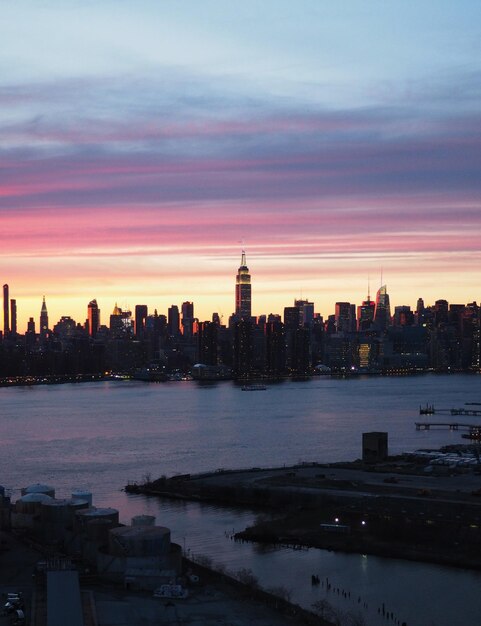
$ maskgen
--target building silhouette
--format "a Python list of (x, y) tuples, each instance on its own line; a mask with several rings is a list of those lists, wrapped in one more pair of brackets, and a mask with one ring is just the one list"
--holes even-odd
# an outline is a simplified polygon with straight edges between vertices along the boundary
[(15, 337), (17, 333), (17, 308), (16, 299), (11, 299), (10, 302), (10, 331), (13, 337)]
[(4, 322), (3, 327), (4, 337), (7, 337), (10, 331), (9, 308), (9, 288), (8, 284), (3, 284), (3, 314)]
[(246, 262), (246, 258), (245, 251), (242, 251), (241, 262), (236, 278), (235, 299), (235, 315), (238, 320), (250, 320), (251, 316), (251, 277)]
[(137, 340), (141, 340), (145, 338), (146, 322), (148, 314), (148, 309), (147, 305), (135, 305), (135, 337)]
[(179, 309), (177, 305), (171, 305), (168, 310), (168, 331), (170, 336), (175, 337), (179, 336), (180, 324), (180, 320)]
[(181, 318), (182, 332), (183, 336), (187, 339), (191, 339), (193, 334), (194, 316), (194, 306), (193, 302), (187, 301), (182, 303), (181, 307), (181, 311), (182, 319)]
[(198, 362), (210, 366), (216, 366), (218, 363), (218, 331), (219, 325), (214, 322), (205, 321), (198, 324), (197, 336)]

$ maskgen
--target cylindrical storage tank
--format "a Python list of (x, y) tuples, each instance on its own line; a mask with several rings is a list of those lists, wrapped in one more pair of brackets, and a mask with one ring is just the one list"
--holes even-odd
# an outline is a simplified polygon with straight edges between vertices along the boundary
[(27, 486), (29, 487), (21, 489), (21, 494), (24, 495), (31, 493), (43, 493), (52, 497), (55, 498), (55, 489), (51, 486), (39, 483), (38, 483)]
[(141, 527), (134, 527), (121, 527), (115, 528), (109, 531), (109, 550), (111, 554), (119, 556), (152, 557), (169, 555), (170, 549), (170, 531), (168, 528), (156, 526), (150, 527), (145, 526)]
[(118, 510), (111, 508), (101, 508), (91, 507), (86, 509), (77, 511), (76, 514), (77, 521), (81, 524), (86, 524), (92, 520), (97, 519), (107, 519), (111, 520), (114, 524), (118, 525), (119, 521), (119, 514)]
[(79, 510), (84, 510), (89, 508), (89, 506), (88, 501), (84, 500), (76, 499), (72, 498), (69, 502), (69, 506), (70, 508), (74, 513)]
[(15, 504), (15, 509), (17, 513), (20, 513), (33, 515), (37, 514), (40, 510), (43, 503), (47, 502), (51, 502), (53, 499), (49, 495), (42, 493), (30, 493), (32, 494), (27, 494), (18, 499)]
[(132, 527), (155, 526), (155, 520), (156, 520), (155, 516), (149, 515), (137, 515), (132, 518), (131, 523)]
[(41, 510), (41, 519), (46, 524), (53, 524), (65, 527), (69, 526), (71, 524), (73, 516), (73, 512), (70, 505), (71, 501), (66, 499), (51, 499), (53, 500), (42, 503)]
[(72, 499), (79, 500), (87, 501), (88, 502), (88, 506), (91, 507), (92, 505), (93, 497), (92, 499), (92, 494), (90, 491), (86, 490), (79, 490), (81, 489), (72, 491), (71, 495)]
[(87, 522), (86, 527), (87, 535), (88, 539), (100, 546), (108, 545), (109, 539), (109, 530), (117, 526), (112, 520), (108, 519), (96, 518), (98, 519), (93, 519)]

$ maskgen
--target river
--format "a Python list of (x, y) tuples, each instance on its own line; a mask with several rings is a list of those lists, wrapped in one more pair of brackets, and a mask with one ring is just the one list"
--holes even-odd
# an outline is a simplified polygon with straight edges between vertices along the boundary
[[(19, 488), (34, 482), (46, 482), (56, 487), (58, 497), (67, 496), (74, 487), (92, 490), (96, 505), (118, 507), (123, 523), (138, 513), (154, 513), (158, 523), (172, 528), (172, 538), (194, 554), (202, 554), (232, 570), (250, 567), (265, 587), (282, 586), (291, 591), (293, 600), (309, 607), (314, 601), (325, 598), (342, 611), (360, 610), (370, 625), (395, 624), (377, 611), (382, 608), (410, 626), (479, 625), (481, 573), (360, 555), (347, 555), (319, 550), (262, 549), (254, 545), (234, 542), (230, 537), (232, 530), (240, 530), (253, 521), (253, 512), (189, 503), (168, 502), (141, 496), (129, 496), (120, 490), (127, 482), (144, 478), (229, 467), (271, 466), (308, 461), (328, 462), (360, 457), (362, 432), (370, 430), (388, 431), (390, 453), (462, 442), (460, 431), (415, 431), (414, 422), (419, 419), (419, 405), (432, 404), (439, 408), (461, 407), (468, 402), (481, 402), (481, 377), (473, 375), (427, 375), (412, 377), (333, 379), (324, 376), (307, 382), (287, 382), (269, 386), (266, 391), (244, 392), (230, 381), (202, 387), (194, 382), (151, 384), (136, 382), (110, 382), (0, 389), (0, 483), (12, 491), (13, 500), (19, 495)], [(333, 588), (311, 587), (311, 573), (317, 573), (323, 582), (327, 576)]]

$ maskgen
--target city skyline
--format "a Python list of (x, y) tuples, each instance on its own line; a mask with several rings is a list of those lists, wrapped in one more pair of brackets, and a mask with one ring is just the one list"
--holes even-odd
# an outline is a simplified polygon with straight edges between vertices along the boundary
[[(382, 284), (383, 278), (381, 273), (381, 283), (378, 288), (371, 291), (373, 286), (369, 277), (366, 283), (366, 293), (358, 301), (351, 298), (347, 301), (335, 300), (326, 311), (320, 311), (316, 302), (309, 294), (304, 294), (300, 297), (294, 296), (278, 309), (272, 307), (268, 310), (253, 312), (251, 275), (247, 266), (246, 253), (243, 249), (241, 255), (241, 263), (233, 280), (232, 308), (226, 314), (212, 308), (205, 317), (194, 312), (195, 301), (188, 300), (188, 295), (177, 302), (167, 299), (170, 303), (163, 309), (156, 304), (151, 304), (152, 297), (147, 298), (148, 302), (119, 306), (118, 298), (111, 307), (104, 300), (102, 306), (98, 306), (96, 297), (84, 305), (84, 314), (76, 317), (61, 308), (63, 304), (57, 304), (54, 314), (49, 314), (45, 295), (43, 295), (39, 314), (26, 311), (19, 318), (17, 314), (17, 298), (10, 298), (10, 284), (3, 284), (3, 336), (6, 337), (10, 331), (22, 333), (20, 320), (25, 319), (25, 329), (27, 331), (32, 319), (35, 325), (39, 322), (39, 334), (44, 334), (63, 318), (71, 318), (77, 323), (86, 328), (89, 335), (94, 339), (100, 325), (108, 325), (107, 320), (112, 315), (126, 315), (137, 324), (138, 314), (143, 319), (157, 311), (158, 315), (167, 315), (172, 307), (177, 308), (178, 330), (183, 333), (183, 319), (188, 319), (190, 326), (195, 319), (200, 322), (212, 320), (214, 316), (218, 317), (221, 324), (227, 324), (230, 317), (247, 320), (272, 315), (284, 316), (286, 308), (307, 303), (312, 307), (311, 315), (320, 315), (326, 323), (329, 316), (338, 315), (338, 305), (352, 307), (354, 318), (362, 325), (364, 314), (371, 306), (378, 316), (380, 308), (389, 310), (386, 319), (385, 314), (380, 327), (385, 327), (389, 319), (394, 316), (395, 308), (407, 308), (415, 312), (420, 302), (424, 308), (432, 307), (438, 302), (447, 302), (449, 306), (463, 306), (477, 302), (474, 298), (459, 302), (453, 302), (441, 296), (432, 302), (426, 300), (421, 293), (415, 298), (416, 304), (412, 301), (402, 303), (395, 301), (391, 304), (386, 283)], [(103, 308), (105, 319), (100, 318)], [(182, 312), (178, 307), (182, 302)], [(49, 315), (52, 322), (49, 325)], [(375, 296), (375, 300), (370, 299)]]
[(174, 302), (194, 300), (199, 319), (208, 319), (213, 310), (227, 317), (233, 312), (232, 273), (242, 247), (255, 262), (252, 307), (253, 315), (282, 310), (296, 298), (309, 297), (325, 317), (336, 301), (364, 301), (368, 275), (375, 292), (382, 269), (394, 303), (413, 305), (420, 295), (430, 304), (441, 298), (464, 303), (479, 299), (481, 162), (479, 3), (466, 0), (455, 5), (444, 2), (391, 3), (348, 1), (340, 7), (304, 0), (295, 6), (284, 0), (257, 5), (248, 1), (234, 9), (214, 1), (174, 4), (143, 0), (134, 7), (109, 1), (97, 5), (74, 0), (2, 5), (0, 15), (5, 26), (0, 64), (0, 224), (1, 230), (0, 275), (17, 301), (19, 330), (24, 329), (45, 293), (52, 320), (66, 313), (83, 322), (87, 303), (96, 297), (101, 309), (112, 310), (115, 303), (133, 309), (138, 302), (163, 311)]

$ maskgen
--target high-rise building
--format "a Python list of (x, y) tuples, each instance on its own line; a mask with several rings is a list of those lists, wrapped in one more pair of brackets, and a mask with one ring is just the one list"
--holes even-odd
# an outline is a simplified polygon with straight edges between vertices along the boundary
[(358, 307), (357, 312), (357, 330), (362, 331), (369, 330), (371, 327), (374, 320), (375, 312), (375, 302), (370, 299), (370, 284), (368, 280), (368, 292), (367, 299)]
[(35, 326), (35, 322), (33, 317), (30, 317), (27, 326), (27, 332), (35, 334), (36, 333)]
[(294, 303), (294, 306), (299, 308), (300, 314), (300, 325), (303, 327), (311, 327), (313, 322), (314, 316), (314, 303), (309, 302), (308, 300), (296, 299)]
[(395, 307), (394, 311), (393, 324), (396, 326), (412, 326), (414, 323), (414, 314), (408, 305), (401, 305)]
[(31, 350), (34, 346), (36, 342), (35, 322), (33, 317), (30, 317), (27, 326), (27, 331), (25, 335), (26, 346), (28, 350)]
[(198, 324), (197, 338), (198, 362), (206, 365), (216, 366), (218, 363), (218, 333), (219, 325), (214, 322), (205, 321)]
[(383, 331), (386, 330), (391, 320), (390, 301), (386, 285), (382, 285), (378, 291), (376, 297), (376, 304), (375, 309), (374, 320), (378, 328)]
[(100, 325), (100, 310), (97, 303), (96, 299), (93, 300), (88, 303), (88, 330), (89, 334), (92, 338), (96, 338)]
[(171, 305), (168, 310), (168, 329), (169, 335), (174, 336), (179, 336), (180, 322), (179, 310), (177, 305)]
[(145, 335), (145, 331), (146, 321), (148, 314), (148, 309), (147, 305), (135, 305), (135, 336), (137, 340), (142, 340)]
[(266, 348), (265, 355), (265, 367), (270, 376), (280, 376), (285, 373), (286, 361), (286, 356), (285, 352), (286, 348), (284, 325), (280, 320), (266, 323), (265, 331)]
[(238, 320), (242, 320), (250, 321), (251, 317), (251, 278), (248, 267), (246, 265), (246, 258), (245, 251), (242, 251), (241, 262), (236, 278), (235, 299), (235, 314)]
[(122, 339), (130, 336), (132, 330), (131, 315), (131, 311), (128, 310), (124, 311), (115, 302), (115, 306), (109, 320), (109, 324), (110, 334), (113, 339)]
[(242, 319), (234, 324), (233, 362), (234, 374), (239, 377), (248, 377), (252, 370), (252, 358), (253, 354), (252, 335), (252, 325), (250, 320)]
[(292, 307), (284, 307), (284, 326), (287, 331), (297, 329), (300, 325), (301, 316), (299, 307), (296, 306)]
[(10, 330), (9, 307), (9, 288), (8, 284), (3, 284), (3, 309), (4, 323), (3, 327), (4, 331), (4, 338), (9, 334)]
[(48, 313), (46, 305), (45, 296), (43, 296), (43, 300), (41, 309), (40, 318), (40, 337), (43, 338), (47, 335), (49, 326), (48, 319)]
[(335, 320), (336, 328), (337, 332), (346, 332), (344, 333), (354, 332), (356, 328), (355, 306), (348, 302), (336, 302), (335, 307)]
[(10, 302), (10, 330), (12, 335), (15, 336), (17, 333), (17, 310), (16, 299), (11, 299)]
[(188, 339), (192, 338), (193, 333), (194, 315), (194, 306), (193, 302), (185, 301), (187, 302), (182, 303), (181, 310), (182, 318), (181, 323), (183, 336)]
[(441, 299), (436, 301), (434, 306), (435, 318), (435, 322), (436, 326), (440, 326), (442, 324), (447, 324), (449, 320), (449, 303), (445, 300)]

